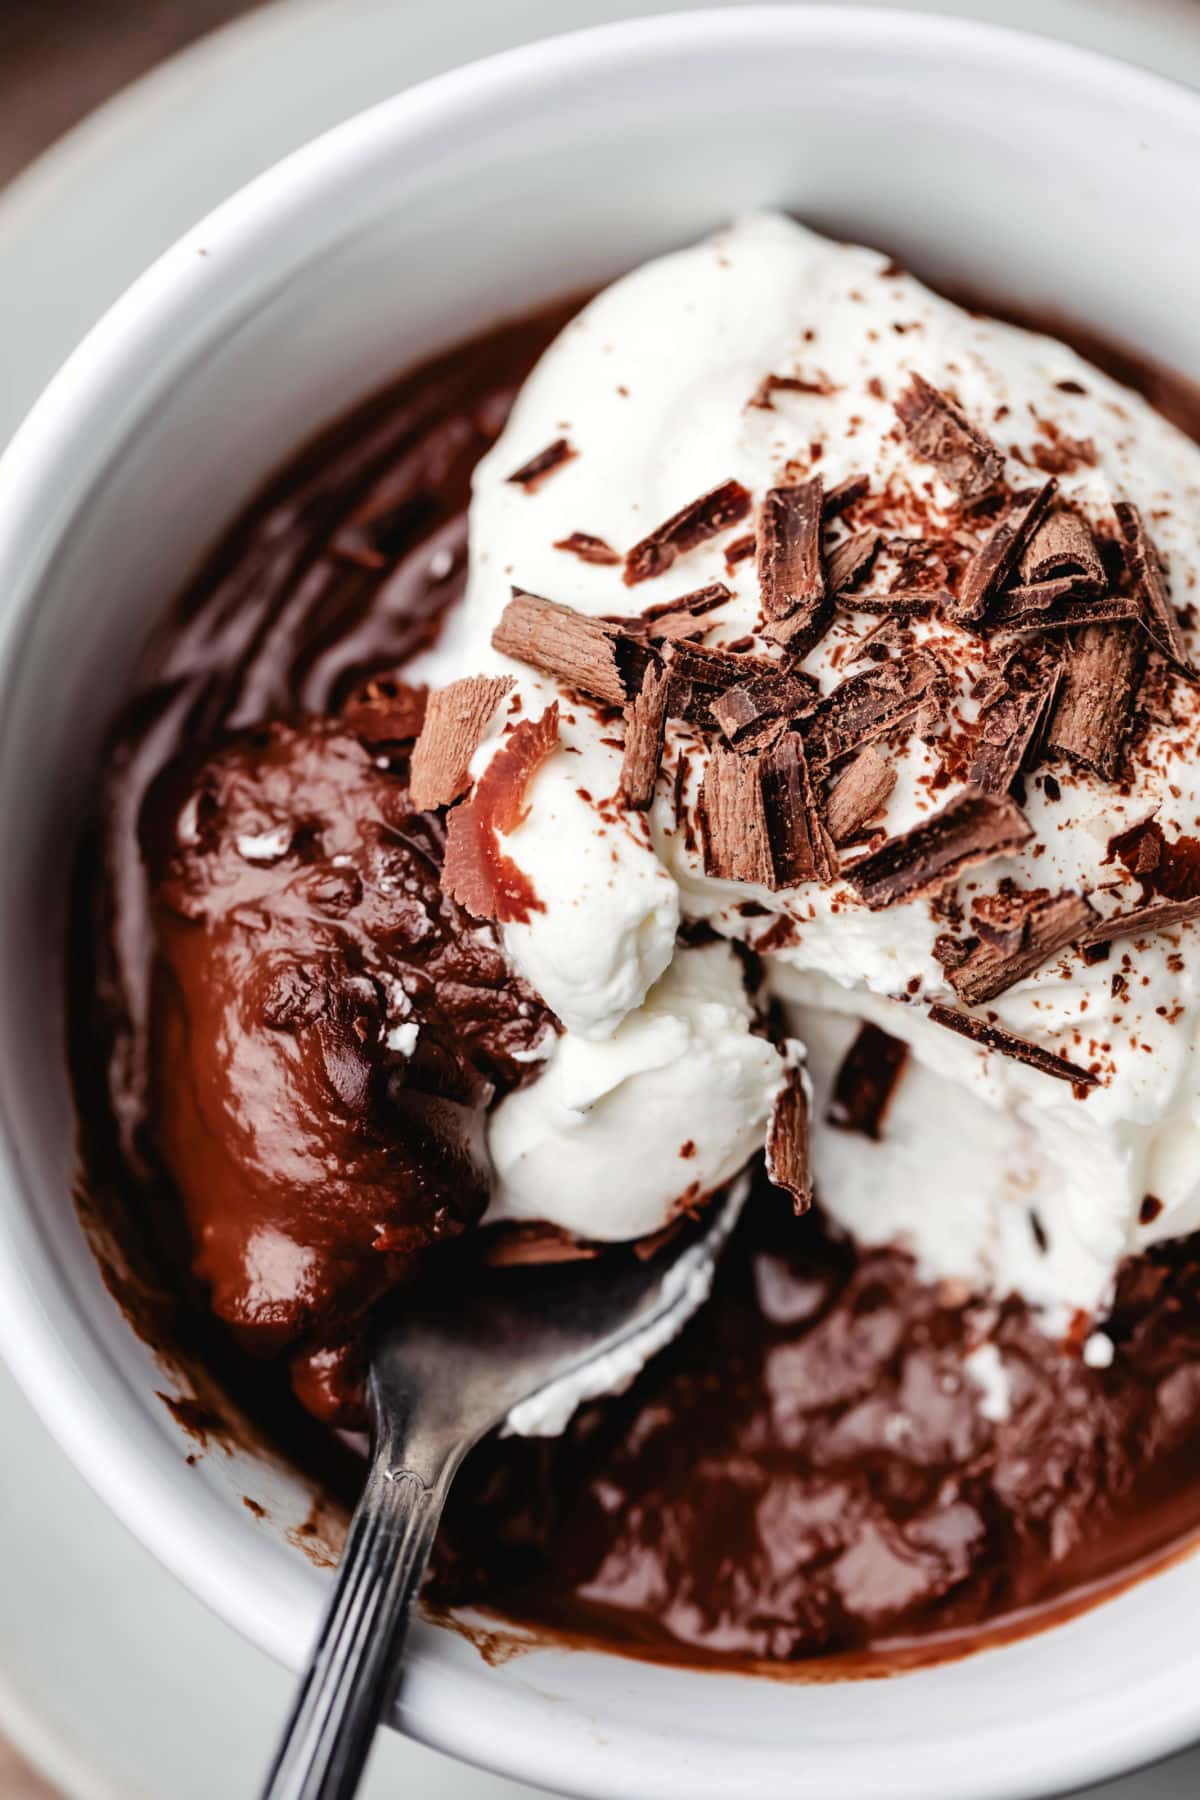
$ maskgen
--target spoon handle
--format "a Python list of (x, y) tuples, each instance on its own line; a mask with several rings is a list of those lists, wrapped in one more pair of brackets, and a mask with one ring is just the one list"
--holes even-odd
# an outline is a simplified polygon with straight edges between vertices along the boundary
[(371, 1470), (350, 1527), (335, 1587), (305, 1676), (261, 1800), (348, 1800), (355, 1794), (378, 1723), (393, 1694), (412, 1607), (429, 1558), (450, 1483), (473, 1438), (424, 1427), (411, 1418), (390, 1428), (386, 1412), (377, 1425)]

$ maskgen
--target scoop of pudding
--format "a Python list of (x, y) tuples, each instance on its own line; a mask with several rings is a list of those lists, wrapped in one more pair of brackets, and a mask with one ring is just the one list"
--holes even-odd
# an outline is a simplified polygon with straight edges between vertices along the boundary
[(412, 809), (402, 764), (334, 719), (247, 732), (206, 762), (170, 816), (155, 893), (159, 952), (152, 1070), (157, 1141), (187, 1208), (197, 1274), (210, 1287), (213, 1307), (248, 1346), (270, 1352), (304, 1343), (297, 1384), (313, 1409), (336, 1416), (354, 1385), (339, 1348), (367, 1306), (408, 1273), (417, 1254), (476, 1225), (488, 1203), (489, 1175), (482, 1139), (485, 1107), (520, 1082), (554, 1037), (553, 1021), (541, 1001), (512, 971), (488, 928), (468, 919), (440, 887), (442, 836), (437, 820)]

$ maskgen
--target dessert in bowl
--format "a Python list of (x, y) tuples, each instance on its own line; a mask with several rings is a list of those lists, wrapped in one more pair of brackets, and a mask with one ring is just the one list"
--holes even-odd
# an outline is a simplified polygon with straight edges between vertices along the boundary
[[(225, 1337), (265, 1360), (237, 1366), (239, 1392), (294, 1390), (289, 1417), (354, 1427), (361, 1334), (372, 1304), (471, 1255), (591, 1254), (656, 1236), (768, 1153), (735, 1251), (708, 1312), (631, 1388), (543, 1444), (485, 1450), (435, 1568), (435, 1599), (709, 1669), (639, 1674), (655, 1709), (709, 1684), (735, 1741), (766, 1728), (778, 1781), (808, 1732), (821, 1754), (865, 1704), (862, 1684), (779, 1690), (734, 1672), (852, 1653), (894, 1663), (1110, 1583), (1185, 1538), (1193, 1438), (1188, 1120), (1190, 561), (1196, 449), (1140, 398), (1061, 346), (939, 301), (891, 260), (760, 212), (699, 240), (697, 229), (785, 191), (728, 181), (670, 236), (694, 246), (648, 262), (563, 322), (545, 315), (453, 348), (306, 454), (239, 526), (120, 682), (131, 698), (107, 754), (99, 855), (86, 862), (74, 1044), (94, 1182), (174, 1239)], [(904, 1678), (919, 1707), (969, 1694), (979, 1743), (1011, 1680), (1028, 1705), (1040, 1659), (1036, 1640)], [(521, 1664), (621, 1685), (620, 1660), (544, 1650), (484, 1677), (444, 1635), (420, 1657), (408, 1700), (421, 1730), (421, 1675), (522, 1694)], [(689, 52), (714, 79), (721, 57), (837, 30), (825, 19), (744, 14), (689, 26)], [(230, 472), (202, 450), (207, 537), (278, 458), (257, 416)], [(303, 338), (354, 257), (289, 287), (283, 241), (262, 245), (257, 273)], [(175, 401), (123, 448), (109, 530), (158, 466)], [(603, 36), (630, 118), (669, 30)], [(1028, 1738), (1029, 1763), (978, 1791), (1015, 1791), (1098, 1766)], [(612, 1773), (577, 1771), (496, 1744), (503, 1765), (599, 1792)], [(296, 350), (255, 315), (221, 338), (238, 356)], [(230, 1459), (266, 1535), (289, 1504)], [(1061, 1630), (1093, 1647), (1136, 1592)], [(571, 272), (592, 281), (665, 238), (661, 218), (643, 241)], [(337, 408), (332, 355), (312, 373), (313, 425)], [(386, 372), (346, 325), (355, 394)], [(632, 1703), (622, 1741), (679, 1737)], [(899, 1721), (873, 1688), (873, 1734), (891, 1744)], [(1094, 320), (1150, 347), (1113, 305)], [(947, 42), (969, 64), (974, 32)]]

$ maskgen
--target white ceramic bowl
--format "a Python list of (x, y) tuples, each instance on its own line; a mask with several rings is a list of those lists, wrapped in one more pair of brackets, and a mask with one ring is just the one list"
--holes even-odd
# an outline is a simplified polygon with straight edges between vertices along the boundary
[[(932, 278), (1063, 311), (1200, 378), (1200, 236), (1187, 227), (1200, 181), (1200, 98), (1121, 65), (1030, 38), (936, 18), (817, 7), (745, 9), (645, 20), (530, 47), (436, 80), (341, 127), (262, 177), (188, 236), (131, 290), (62, 369), (0, 466), (0, 1345), (54, 1433), (116, 1511), (190, 1587), (282, 1662), (299, 1664), (328, 1581), (287, 1538), (310, 1498), (287, 1469), (216, 1451), (189, 1469), (190, 1448), (155, 1395), (164, 1376), (104, 1290), (71, 1208), (72, 1112), (64, 1065), (60, 959), (66, 862), (103, 733), (145, 628), (263, 475), (303, 438), (405, 365), (510, 312), (596, 282), (757, 204), (786, 205), (819, 225), (893, 249)], [(1002, 1649), (880, 1683), (806, 1684), (653, 1668), (615, 1657), (545, 1650), (492, 1670), (453, 1632), (419, 1629), (398, 1720), (403, 1729), (463, 1757), (572, 1795), (770, 1800), (802, 1790), (846, 1800), (1012, 1800), (1101, 1778), (1178, 1747), (1200, 1733), (1200, 1562), (1190, 1558), (1066, 1625)], [(268, 1504), (269, 1527), (239, 1504), (245, 1492)]]

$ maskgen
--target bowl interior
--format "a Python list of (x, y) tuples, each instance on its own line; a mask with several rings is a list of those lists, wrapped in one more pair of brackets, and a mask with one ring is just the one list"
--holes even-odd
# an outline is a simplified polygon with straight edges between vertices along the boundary
[[(0, 1220), (0, 1340), (50, 1423), (109, 1501), (194, 1588), (283, 1661), (298, 1662), (329, 1578), (290, 1540), (312, 1497), (285, 1467), (216, 1449), (199, 1461), (157, 1396), (164, 1372), (126, 1326), (98, 1275), (71, 1206), (73, 1120), (63, 1061), (61, 954), (66, 865), (109, 720), (144, 634), (225, 522), (290, 450), (391, 375), (481, 326), (614, 274), (755, 206), (784, 206), (822, 227), (891, 249), (932, 280), (1064, 313), (1200, 379), (1200, 237), (1180, 227), (1200, 180), (1200, 100), (1083, 54), (948, 21), (805, 7), (675, 16), (535, 47), (445, 79), (363, 116), (264, 178), (180, 244), (92, 335), (23, 432), (0, 470), (1, 703), (0, 708), (0, 1092), (6, 1127)], [(422, 1628), (399, 1715), (408, 1730), (459, 1754), (574, 1794), (785, 1795), (803, 1778), (816, 1793), (975, 1796), (1039, 1793), (1106, 1774), (1182, 1742), (1200, 1721), (1195, 1640), (1200, 1564), (1187, 1561), (1051, 1633), (890, 1682), (815, 1684), (695, 1674), (580, 1653), (538, 1651), (491, 1669), (453, 1632)], [(251, 1518), (243, 1493), (267, 1506), (269, 1521)]]

